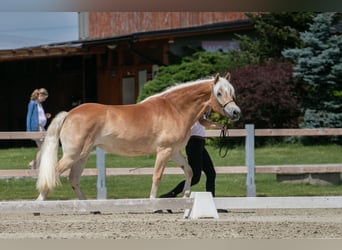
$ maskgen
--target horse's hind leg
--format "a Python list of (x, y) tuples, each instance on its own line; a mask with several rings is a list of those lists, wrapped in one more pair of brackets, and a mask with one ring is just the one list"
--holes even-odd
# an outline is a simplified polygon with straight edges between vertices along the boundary
[(86, 198), (80, 188), (80, 181), (81, 175), (83, 171), (85, 164), (87, 160), (87, 156), (86, 158), (83, 158), (76, 162), (72, 168), (71, 169), (68, 178), (69, 183), (74, 191), (79, 200), (85, 200)]
[(190, 166), (184, 157), (181, 153), (182, 152), (177, 151), (172, 157), (171, 159), (178, 165), (183, 169), (185, 176), (185, 182), (183, 190), (183, 197), (189, 197), (190, 195), (190, 189), (193, 172)]
[(48, 193), (48, 191), (41, 191), (39, 195), (36, 200), (37, 201), (42, 201), (46, 200)]
[[(58, 161), (54, 170), (52, 171), (55, 171), (55, 176), (57, 184), (59, 183), (59, 179), (58, 179), (61, 174), (66, 171), (72, 167), (74, 162), (73, 158), (69, 156), (63, 155), (63, 157)], [(51, 190), (47, 188), (46, 189), (40, 190), (40, 193), (36, 200), (39, 201), (47, 200), (46, 199), (48, 194)]]
[(72, 188), (79, 199), (83, 200), (86, 198), (83, 194), (80, 189), (80, 179), (85, 163), (87, 159), (87, 156), (78, 160), (76, 155), (74, 154), (68, 154), (66, 152), (57, 164), (56, 169), (56, 175), (59, 176), (63, 173), (69, 169), (70, 169), (68, 180)]

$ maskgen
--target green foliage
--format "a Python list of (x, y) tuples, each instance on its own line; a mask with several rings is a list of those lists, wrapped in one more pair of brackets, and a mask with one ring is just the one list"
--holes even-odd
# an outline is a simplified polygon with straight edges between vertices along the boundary
[(255, 30), (255, 34), (252, 36), (242, 35), (238, 36), (241, 45), (242, 51), (240, 55), (258, 62), (260, 63), (266, 61), (270, 58), (282, 58), (281, 52), (283, 49), (296, 47), (301, 45), (301, 41), (299, 38), (299, 32), (304, 31), (308, 28), (308, 23), (311, 21), (314, 14), (310, 12), (272, 12), (267, 14), (257, 15), (247, 14), (250, 21), (254, 24)]
[(175, 84), (203, 78), (208, 76), (213, 75), (219, 72), (224, 72), (231, 69), (236, 67), (237, 62), (233, 60), (233, 55), (221, 52), (210, 52), (200, 51), (195, 53), (191, 56), (184, 57), (181, 63), (173, 65), (165, 66), (160, 67), (159, 71), (154, 79), (146, 83), (140, 92), (138, 97), (138, 101), (141, 101), (146, 98), (154, 94), (158, 93)]
[(342, 100), (341, 96), (342, 88), (342, 38), (341, 34), (335, 34), (331, 33), (334, 20), (338, 15), (334, 13), (323, 13), (317, 15), (310, 26), (308, 31), (299, 33), (304, 47), (284, 50), (283, 55), (294, 62), (294, 76), (297, 81), (304, 83), (306, 90), (303, 100), (304, 116), (304, 120), (301, 126), (309, 128), (320, 127), (342, 127)]
[(236, 123), (237, 127), (243, 128), (246, 123), (254, 123), (256, 128), (292, 128), (297, 127), (298, 121), (300, 114), (300, 99), (297, 93), (297, 87), (293, 81), (292, 76), (292, 65), (288, 63), (274, 61), (256, 66), (249, 66), (232, 70), (232, 80), (237, 92), (237, 101), (242, 111), (242, 118)]

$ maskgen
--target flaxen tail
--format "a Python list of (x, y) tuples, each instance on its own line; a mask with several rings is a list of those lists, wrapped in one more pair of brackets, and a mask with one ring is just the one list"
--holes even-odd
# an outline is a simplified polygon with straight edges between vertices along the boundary
[(55, 167), (57, 163), (58, 157), (59, 138), (62, 125), (68, 113), (64, 111), (62, 111), (53, 119), (47, 130), (46, 134), (41, 150), (41, 156), (39, 162), (39, 174), (38, 179), (36, 185), (37, 188), (40, 193), (47, 192), (51, 190), (58, 185), (59, 181), (59, 176), (56, 176), (56, 172)]

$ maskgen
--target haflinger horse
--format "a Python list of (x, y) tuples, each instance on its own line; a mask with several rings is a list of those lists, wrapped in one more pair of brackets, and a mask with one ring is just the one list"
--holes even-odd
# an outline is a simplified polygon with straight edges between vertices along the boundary
[[(208, 79), (179, 84), (163, 92), (147, 98), (140, 103), (128, 105), (105, 105), (93, 103), (86, 103), (76, 107), (68, 112), (62, 111), (53, 119), (47, 130), (39, 161), (39, 174), (36, 187), (40, 193), (37, 200), (45, 200), (49, 192), (53, 190), (59, 183), (59, 176), (65, 171), (70, 169), (68, 181), (79, 199), (86, 199), (80, 188), (80, 178), (88, 157), (94, 146), (99, 147), (109, 153), (126, 156), (135, 156), (156, 154), (150, 198), (156, 198), (158, 188), (163, 172), (168, 161), (172, 160), (184, 170), (186, 180), (183, 192), (183, 196), (189, 196), (192, 173), (191, 169), (181, 152), (190, 136), (190, 128), (200, 116), (211, 108), (232, 120), (237, 120), (240, 116), (240, 109), (235, 102), (235, 92), (233, 87), (230, 83), (228, 75), (224, 78), (217, 75)], [(57, 154), (60, 141), (63, 153), (59, 161)]]

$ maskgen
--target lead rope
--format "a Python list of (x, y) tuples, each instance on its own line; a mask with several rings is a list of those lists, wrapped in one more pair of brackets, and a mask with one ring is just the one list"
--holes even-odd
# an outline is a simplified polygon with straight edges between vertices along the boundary
[(229, 132), (227, 127), (225, 124), (224, 126), (221, 130), (219, 138), (219, 156), (222, 158), (226, 157), (226, 156), (228, 153), (228, 147), (226, 146), (223, 152), (223, 147), (225, 146), (227, 139), (228, 135), (229, 137)]

